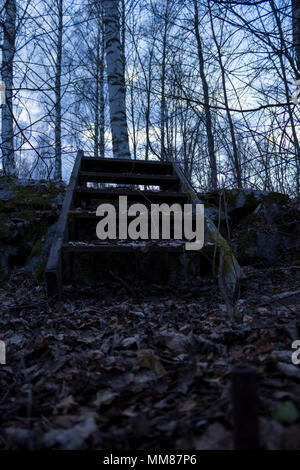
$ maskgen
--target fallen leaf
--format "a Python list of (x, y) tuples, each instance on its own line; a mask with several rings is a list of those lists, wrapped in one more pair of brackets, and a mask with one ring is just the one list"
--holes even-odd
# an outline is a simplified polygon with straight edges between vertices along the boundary
[(94, 401), (94, 405), (98, 407), (99, 407), (102, 405), (108, 405), (112, 403), (118, 396), (118, 393), (113, 392), (109, 390), (102, 390), (97, 393), (96, 400)]
[(142, 350), (138, 352), (138, 356), (139, 360), (143, 366), (155, 372), (158, 377), (162, 377), (168, 374), (161, 362), (159, 358), (154, 354), (152, 350)]
[(65, 398), (55, 406), (54, 413), (54, 414), (58, 414), (60, 413), (65, 414), (77, 405), (72, 395), (69, 396)]
[(93, 434), (97, 431), (96, 421), (92, 416), (85, 421), (81, 424), (79, 424), (67, 430), (54, 429), (46, 433), (43, 437), (43, 441), (44, 445), (48, 448), (58, 445), (59, 449), (70, 450), (77, 450), (81, 448), (86, 440)]
[(276, 421), (280, 423), (287, 424), (291, 424), (295, 423), (298, 417), (298, 411), (296, 407), (292, 401), (287, 400), (287, 401), (282, 402), (278, 403), (275, 409), (272, 414), (272, 418)]
[(137, 341), (137, 338), (135, 337), (128, 337), (130, 338), (125, 338), (122, 342), (122, 346), (126, 348), (130, 347), (131, 346), (136, 345)]

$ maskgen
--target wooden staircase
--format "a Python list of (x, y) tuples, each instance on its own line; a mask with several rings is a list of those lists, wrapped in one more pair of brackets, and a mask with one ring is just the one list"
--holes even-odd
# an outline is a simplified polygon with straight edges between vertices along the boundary
[(148, 205), (152, 203), (160, 204), (165, 202), (169, 204), (178, 203), (182, 205), (190, 202), (190, 196), (187, 190), (187, 185), (182, 172), (176, 165), (170, 162), (150, 161), (120, 159), (99, 159), (84, 157), (83, 152), (79, 151), (77, 155), (65, 197), (45, 271), (47, 288), (49, 297), (60, 296), (61, 292), (64, 272), (68, 269), (74, 255), (78, 254), (92, 255), (98, 253), (118, 253), (144, 251), (146, 246), (148, 251), (184, 253), (184, 242), (177, 240), (173, 242), (167, 240), (149, 241), (140, 240), (134, 241), (130, 240), (104, 241), (97, 240), (96, 233), (96, 225), (100, 219), (96, 215), (96, 208), (102, 203), (118, 204), (119, 196), (127, 196), (129, 203), (138, 202)]

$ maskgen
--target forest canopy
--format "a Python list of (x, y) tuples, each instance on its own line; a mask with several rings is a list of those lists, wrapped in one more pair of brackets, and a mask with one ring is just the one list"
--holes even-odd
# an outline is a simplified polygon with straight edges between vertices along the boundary
[[(298, 78), (297, 58), (300, 10), (298, 1), (280, 0), (235, 1), (207, 0), (115, 0), (119, 7), (120, 35), (126, 91), (126, 109), (131, 157), (139, 159), (157, 158), (179, 162), (196, 187), (203, 191), (218, 187), (248, 187), (297, 195), (300, 191), (299, 180), (300, 164), (298, 91), (295, 82)], [(4, 173), (15, 173), (24, 178), (67, 180), (78, 148), (95, 157), (112, 156), (105, 51), (105, 30), (103, 18), (103, 0), (1, 0), (0, 11), (1, 78), (6, 87), (6, 103), (1, 104), (1, 162)]]

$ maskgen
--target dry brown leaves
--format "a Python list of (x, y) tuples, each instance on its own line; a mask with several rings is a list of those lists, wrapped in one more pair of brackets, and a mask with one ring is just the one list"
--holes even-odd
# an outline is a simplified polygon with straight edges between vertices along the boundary
[(250, 363), (255, 365), (260, 375), (260, 412), (263, 445), (267, 448), (293, 448), (299, 444), (295, 436), (298, 420), (290, 426), (271, 420), (274, 407), (283, 400), (289, 399), (300, 410), (300, 370), (290, 362), (292, 335), (300, 335), (297, 319), (298, 305), (260, 305), (260, 297), (277, 289), (299, 287), (299, 270), (287, 269), (281, 271), (269, 269), (259, 270), (252, 268), (247, 271), (247, 278), (243, 283), (239, 305), (241, 320), (234, 324), (227, 319), (214, 282), (208, 279), (196, 279), (180, 286), (146, 286), (140, 283), (132, 284), (130, 293), (116, 281), (96, 288), (65, 288), (63, 303), (49, 304), (42, 286), (34, 284), (19, 271), (14, 274), (0, 290), (0, 339), (5, 341), (7, 346), (7, 364), (0, 367), (0, 411), (1, 417), (0, 448), (7, 449), (21, 448), (32, 449), (49, 448), (72, 449), (204, 449), (232, 448), (232, 425), (229, 380), (230, 366), (235, 363)]

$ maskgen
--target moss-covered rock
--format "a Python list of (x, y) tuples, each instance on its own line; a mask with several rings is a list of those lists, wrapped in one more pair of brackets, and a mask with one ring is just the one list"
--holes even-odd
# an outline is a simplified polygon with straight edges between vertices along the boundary
[(245, 217), (236, 222), (234, 230), (236, 241), (236, 249), (238, 258), (242, 264), (257, 263), (263, 263), (269, 265), (275, 264), (278, 260), (279, 256), (285, 256), (287, 259), (291, 254), (295, 257), (299, 251), (300, 223), (300, 213), (294, 210), (292, 202), (288, 196), (275, 193), (261, 194), (259, 203), (255, 209)]
[[(240, 263), (244, 264), (255, 263), (273, 264), (277, 262), (279, 256), (292, 252), (297, 259), (299, 255), (299, 243), (300, 229), (299, 210), (293, 209), (293, 203), (287, 195), (274, 192), (260, 191), (249, 189), (233, 189), (212, 192), (200, 195), (201, 199), (208, 208), (208, 214), (211, 207), (218, 209), (221, 201), (220, 209), (225, 215), (226, 225), (228, 225), (235, 241), (235, 252)], [(221, 218), (220, 232), (226, 238), (226, 227), (224, 227), (224, 218)]]
[(55, 232), (56, 223), (55, 223), (49, 227), (46, 233), (46, 235), (36, 241), (32, 249), (30, 254), (29, 259), (26, 264), (25, 270), (30, 273), (38, 280), (42, 280), (44, 273), (46, 265), (48, 255)]
[(235, 215), (237, 219), (240, 219), (255, 211), (260, 204), (266, 207), (276, 206), (286, 204), (290, 201), (289, 196), (280, 193), (274, 192), (261, 191), (250, 189), (233, 189), (229, 190), (221, 190), (215, 191), (205, 194), (199, 194), (199, 196), (207, 208), (213, 207), (218, 208), (221, 200), (221, 210), (231, 218)]
[(5, 278), (9, 272), (9, 268), (15, 265), (23, 265), (27, 264), (31, 273), (35, 270), (37, 271), (44, 260), (39, 260), (43, 251), (44, 240), (48, 229), (56, 220), (59, 214), (60, 206), (62, 202), (64, 190), (64, 186), (52, 182), (20, 181), (15, 178), (0, 177), (0, 278)]
[[(214, 252), (219, 255), (218, 277), (220, 290), (226, 303), (228, 313), (232, 319), (234, 316), (239, 282), (243, 275), (242, 271), (236, 258), (230, 246), (221, 233), (218, 226), (217, 227), (207, 210), (204, 213), (204, 225), (205, 235), (204, 243), (206, 246), (210, 244), (214, 246), (215, 248)], [(205, 199), (195, 193), (191, 184), (184, 174), (179, 166), (175, 164), (175, 168), (180, 178), (182, 190), (194, 193), (192, 198), (191, 196), (191, 201), (194, 206), (198, 204), (205, 204)], [(221, 209), (220, 204), (218, 204), (219, 209)]]

